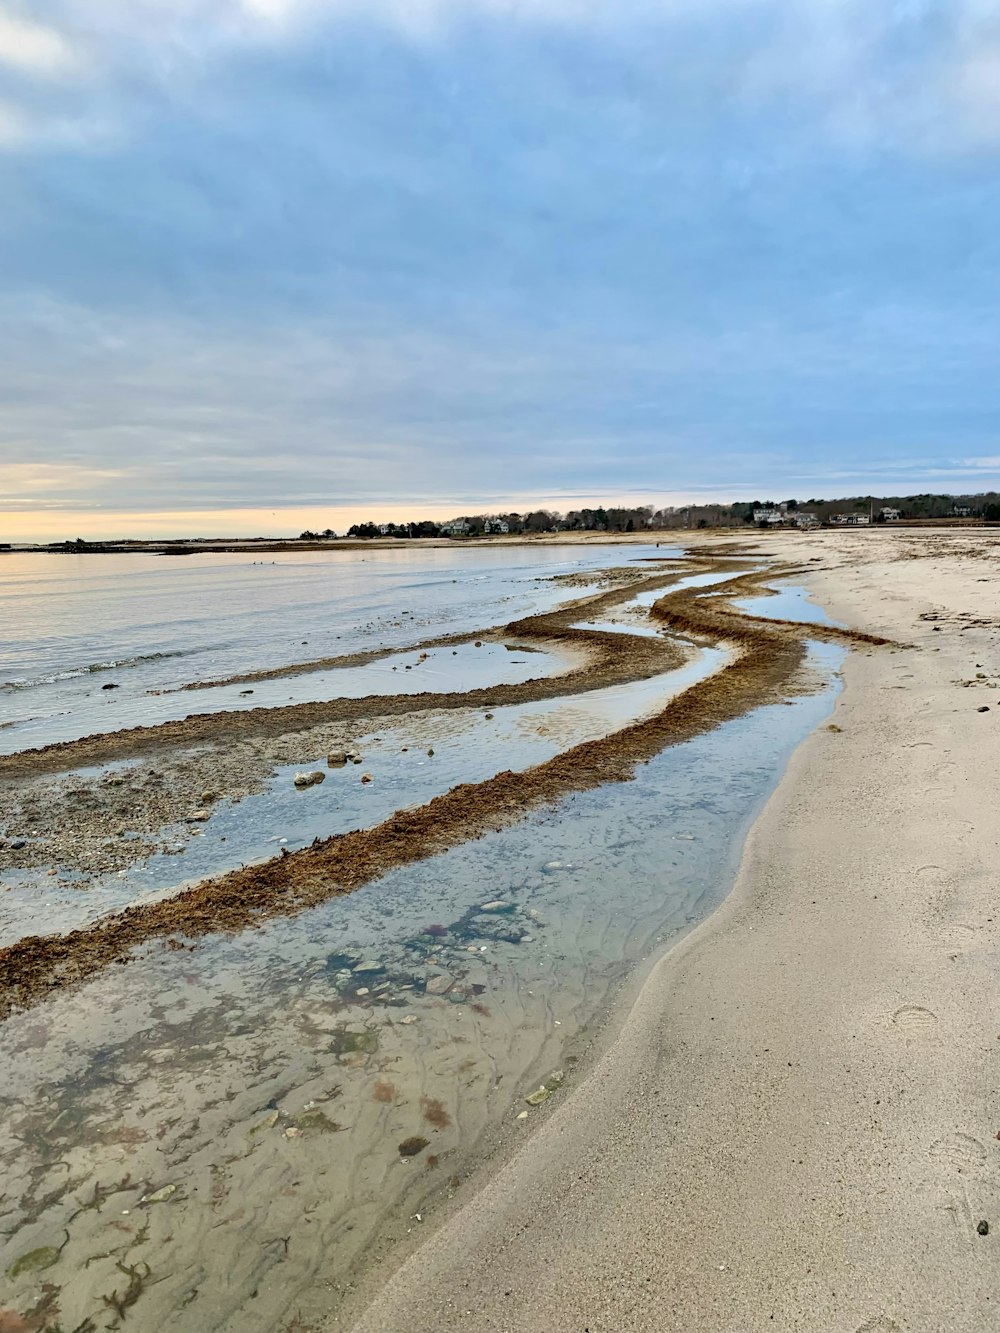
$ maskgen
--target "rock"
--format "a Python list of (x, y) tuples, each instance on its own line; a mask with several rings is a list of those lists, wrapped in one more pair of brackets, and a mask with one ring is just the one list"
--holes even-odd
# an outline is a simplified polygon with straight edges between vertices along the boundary
[(427, 753), (428, 757), (433, 757), (435, 752), (433, 748), (428, 748)]
[(106, 691), (115, 690), (119, 688), (117, 684), (109, 682), (101, 686), (102, 690)]
[(427, 994), (432, 995), (442, 995), (448, 992), (455, 983), (455, 978), (447, 974), (440, 974), (430, 978), (427, 982), (425, 989)]
[(519, 1121), (523, 1121), (528, 1119), (529, 1112), (525, 1111), (520, 1111), (515, 1118)]
[(415, 1015), (407, 1015), (400, 1020), (401, 1024), (406, 1025), (411, 1025), (417, 1022), (417, 1019)]
[(59, 1249), (53, 1246), (43, 1246), (30, 1251), (12, 1263), (7, 1270), (7, 1276), (13, 1279), (23, 1274), (41, 1271), (50, 1267), (57, 1262), (60, 1253)]
[(206, 809), (198, 809), (188, 815), (185, 822), (192, 823), (207, 822), (210, 818), (210, 812)]
[(342, 767), (346, 765), (348, 761), (348, 756), (346, 752), (340, 751), (333, 751), (328, 754), (327, 759), (328, 767), (333, 768)]
[(294, 777), (293, 781), (296, 788), (302, 789), (317, 785), (325, 781), (325, 774), (320, 770), (305, 772), (297, 772)]
[(239, 692), (241, 697), (251, 695), (255, 692), (251, 689), (247, 689)]
[(494, 714), (490, 713), (486, 713), (485, 716), (485, 720), (493, 720), (494, 716)]
[(976, 1230), (980, 1236), (985, 1236), (989, 1234), (989, 1224), (987, 1220), (983, 1219), (978, 1222)]
[(551, 1091), (560, 1087), (564, 1081), (564, 1071), (560, 1069), (551, 1073), (547, 1078), (544, 1085)]
[(144, 1203), (151, 1204), (165, 1201), (171, 1197), (177, 1192), (178, 1188), (177, 1184), (167, 1184), (148, 1196), (145, 1196), (139, 1201)]
[(474, 646), (478, 648), (482, 646), (482, 641), (478, 640), (474, 642)]
[(371, 783), (374, 779), (370, 773), (366, 773), (361, 776), (360, 782), (366, 785)]
[(273, 1110), (256, 1125), (251, 1128), (248, 1135), (252, 1137), (260, 1133), (272, 1128), (277, 1124), (279, 1117), (279, 1111)]
[(494, 900), (480, 906), (479, 911), (487, 913), (491, 913), (510, 912), (514, 910), (514, 904), (503, 900)]
[(11, 850), (21, 850), (27, 846), (27, 840), (23, 838), (18, 837), (11, 840), (9, 844)]
[(201, 793), (201, 799), (204, 805), (210, 804), (216, 801), (220, 798), (220, 794), (213, 790), (206, 790)]
[(351, 760), (354, 764), (359, 765), (363, 763), (363, 758), (360, 754), (356, 754), (351, 756)]
[(414, 1156), (418, 1154), (429, 1145), (429, 1140), (421, 1136), (413, 1136), (401, 1142), (398, 1146), (398, 1151), (401, 1156), (406, 1157)]
[(378, 973), (385, 970), (384, 965), (377, 962), (364, 962), (356, 965), (351, 969), (353, 973)]
[(526, 1103), (531, 1106), (537, 1106), (541, 1104), (551, 1096), (550, 1092), (543, 1084), (534, 1092), (525, 1097)]
[(370, 991), (368, 987), (359, 987), (355, 993), (357, 997), (362, 997), (368, 995)]
[(978, 707), (977, 712), (982, 713), (986, 712), (991, 710), (989, 705), (982, 705)]
[(292, 1139), (300, 1137), (303, 1131), (297, 1127), (291, 1126), (284, 1130), (284, 1137), (287, 1139)]

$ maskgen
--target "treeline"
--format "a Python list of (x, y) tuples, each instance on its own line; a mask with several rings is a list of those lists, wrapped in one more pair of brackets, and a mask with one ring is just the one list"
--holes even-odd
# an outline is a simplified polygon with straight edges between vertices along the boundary
[[(647, 506), (625, 507), (605, 506), (560, 512), (544, 509), (523, 513), (513, 512), (463, 515), (443, 523), (428, 521), (353, 524), (345, 536), (363, 539), (385, 537), (400, 538), (465, 537), (582, 531), (630, 532), (753, 525), (755, 510), (783, 507), (790, 513), (811, 513), (821, 522), (829, 522), (836, 514), (871, 513), (877, 521), (883, 509), (898, 511), (901, 519), (976, 518), (1000, 522), (1000, 493), (994, 491), (961, 495), (926, 493), (911, 495), (861, 495), (827, 499), (759, 499), (728, 504), (710, 504), (662, 507)], [(337, 535), (329, 528), (321, 532), (303, 531), (302, 540), (331, 539)]]

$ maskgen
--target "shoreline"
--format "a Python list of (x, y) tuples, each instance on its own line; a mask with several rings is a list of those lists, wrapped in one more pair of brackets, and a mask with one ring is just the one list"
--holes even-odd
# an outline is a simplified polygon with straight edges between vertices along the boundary
[[(125, 963), (138, 946), (162, 940), (176, 948), (183, 939), (253, 928), (269, 917), (295, 915), (335, 895), (348, 893), (398, 867), (409, 865), (523, 819), (530, 811), (572, 793), (632, 778), (635, 768), (668, 747), (710, 730), (789, 690), (803, 660), (805, 639), (819, 638), (884, 645), (886, 640), (860, 632), (753, 617), (737, 611), (730, 601), (789, 571), (772, 570), (738, 574), (710, 588), (716, 595), (708, 602), (705, 587), (669, 591), (651, 607), (651, 616), (674, 631), (717, 646), (727, 644), (733, 655), (721, 669), (687, 688), (651, 716), (597, 740), (586, 741), (531, 769), (501, 772), (482, 782), (457, 786), (415, 809), (399, 811), (379, 825), (313, 841), (312, 845), (200, 881), (166, 898), (123, 908), (78, 929), (56, 934), (26, 936), (0, 950), (0, 1016), (41, 1001), (49, 994), (84, 981), (113, 963)], [(633, 636), (562, 630), (612, 641), (623, 656)], [(0, 767), (0, 775), (34, 761), (47, 752), (26, 752)], [(54, 757), (78, 752), (71, 745), (51, 748)], [(215, 725), (223, 725), (231, 715), (219, 714)], [(729, 561), (724, 557), (716, 563), (726, 572)], [(420, 703), (410, 699), (406, 709), (413, 711)], [(129, 732), (110, 738), (115, 745)]]
[[(997, 622), (976, 614), (984, 597), (971, 574), (939, 560), (932, 579), (899, 552), (877, 581), (865, 561), (810, 575), (809, 591), (839, 618), (919, 643), (897, 654), (850, 655), (833, 723), (803, 741), (749, 834), (733, 890), (716, 911), (654, 964), (626, 1017), (588, 1077), (477, 1193), (406, 1259), (352, 1325), (355, 1301), (328, 1326), (372, 1333), (411, 1328), (545, 1331), (688, 1330), (710, 1333), (769, 1327), (873, 1333), (974, 1333), (992, 1320), (992, 1235), (1000, 1226), (1000, 1148), (991, 1087), (998, 1047), (991, 1013), (998, 934), (986, 866), (996, 840), (996, 780), (978, 762), (987, 716), (954, 675), (996, 661)], [(931, 617), (955, 624), (957, 632), (935, 640)], [(934, 595), (947, 599), (951, 614), (928, 608)], [(910, 701), (920, 700), (918, 736)]]

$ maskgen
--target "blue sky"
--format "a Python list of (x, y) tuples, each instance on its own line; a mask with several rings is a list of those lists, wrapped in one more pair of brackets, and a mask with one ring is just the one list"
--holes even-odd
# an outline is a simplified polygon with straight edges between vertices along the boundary
[(0, 2), (0, 510), (25, 531), (40, 514), (107, 513), (120, 528), (134, 516), (265, 509), (290, 518), (313, 508), (492, 507), (543, 499), (566, 508), (587, 497), (746, 497), (987, 488), (1000, 484), (1000, 8), (991, 0), (521, 0), (36, 0), (30, 6)]

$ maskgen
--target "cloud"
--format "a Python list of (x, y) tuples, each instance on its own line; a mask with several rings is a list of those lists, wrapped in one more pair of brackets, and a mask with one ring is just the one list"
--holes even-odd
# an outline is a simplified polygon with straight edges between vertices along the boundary
[(77, 57), (70, 43), (55, 29), (13, 15), (0, 8), (0, 64), (37, 75), (53, 77), (62, 75), (76, 66)]

